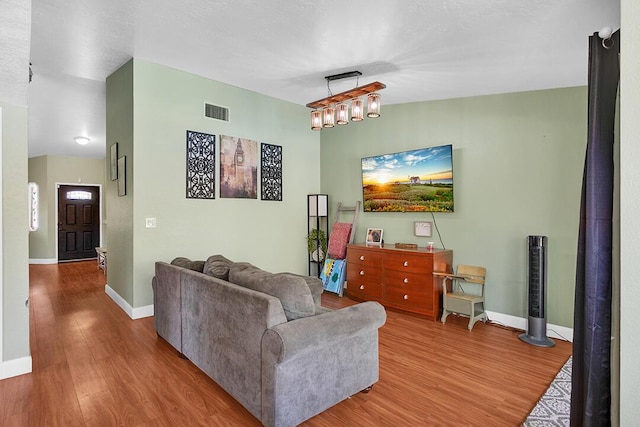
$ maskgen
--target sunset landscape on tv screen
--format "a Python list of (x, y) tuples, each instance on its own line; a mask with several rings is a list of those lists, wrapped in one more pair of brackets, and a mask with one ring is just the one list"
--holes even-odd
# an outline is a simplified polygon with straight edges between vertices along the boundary
[(363, 207), (365, 212), (454, 212), (452, 145), (439, 146), (363, 158), (362, 165)]

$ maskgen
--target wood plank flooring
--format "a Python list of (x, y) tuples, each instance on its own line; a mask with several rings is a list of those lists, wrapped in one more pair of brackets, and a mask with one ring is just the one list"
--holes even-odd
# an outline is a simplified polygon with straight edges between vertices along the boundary
[[(0, 381), (0, 426), (260, 426), (259, 422), (223, 390), (187, 360), (180, 358), (175, 350), (155, 334), (152, 317), (133, 321), (104, 293), (105, 277), (94, 261), (30, 266), (30, 312), (33, 373)], [(380, 380), (369, 394), (357, 394), (304, 423), (305, 426), (515, 426), (521, 424), (570, 355), (571, 344), (559, 340), (554, 348), (538, 348), (519, 341), (517, 332), (489, 324), (478, 323), (470, 333), (465, 327), (468, 320), (449, 316), (446, 325), (389, 309), (387, 323), (380, 330)], [(333, 308), (354, 304), (348, 299), (325, 293), (322, 305)]]

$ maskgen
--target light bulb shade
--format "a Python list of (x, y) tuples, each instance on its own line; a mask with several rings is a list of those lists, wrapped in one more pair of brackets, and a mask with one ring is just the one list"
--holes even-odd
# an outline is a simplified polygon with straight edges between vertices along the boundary
[(336, 105), (336, 123), (339, 125), (344, 125), (348, 124), (349, 119), (348, 116), (348, 106), (345, 102), (341, 102)]
[(330, 128), (334, 127), (335, 123), (335, 109), (332, 107), (327, 107), (323, 109), (323, 127)]
[(313, 217), (324, 217), (328, 216), (328, 194), (309, 194), (308, 197), (308, 216)]
[(370, 93), (367, 98), (367, 116), (373, 118), (380, 117), (380, 96), (376, 93)]
[(363, 101), (359, 98), (355, 98), (351, 100), (351, 120), (354, 121), (362, 121), (363, 119)]
[(318, 110), (313, 110), (311, 113), (311, 129), (315, 131), (318, 131), (322, 129), (322, 111)]

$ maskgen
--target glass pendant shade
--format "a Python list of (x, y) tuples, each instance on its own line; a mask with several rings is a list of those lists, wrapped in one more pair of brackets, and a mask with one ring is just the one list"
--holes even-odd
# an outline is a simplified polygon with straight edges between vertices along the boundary
[(336, 105), (336, 113), (337, 117), (336, 119), (336, 123), (340, 125), (344, 125), (348, 124), (349, 119), (348, 112), (348, 106), (345, 102), (341, 102)]
[(332, 107), (327, 107), (323, 109), (323, 127), (330, 128), (334, 127), (335, 123), (335, 109)]
[(351, 120), (354, 121), (362, 121), (363, 119), (363, 101), (359, 98), (354, 98), (351, 102)]
[(322, 112), (319, 110), (313, 110), (311, 113), (311, 129), (315, 131), (318, 131), (322, 129)]
[(380, 96), (376, 93), (370, 93), (367, 98), (367, 116), (373, 118), (380, 117)]

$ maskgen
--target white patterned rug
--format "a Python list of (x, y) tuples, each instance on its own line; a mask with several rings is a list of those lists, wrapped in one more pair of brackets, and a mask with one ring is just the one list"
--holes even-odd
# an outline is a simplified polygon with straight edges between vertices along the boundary
[(572, 358), (568, 360), (554, 379), (546, 392), (539, 401), (527, 418), (523, 425), (526, 427), (565, 427), (570, 425), (571, 376), (572, 368)]

